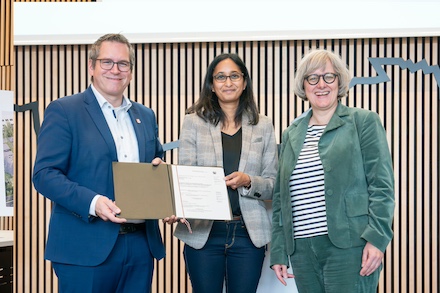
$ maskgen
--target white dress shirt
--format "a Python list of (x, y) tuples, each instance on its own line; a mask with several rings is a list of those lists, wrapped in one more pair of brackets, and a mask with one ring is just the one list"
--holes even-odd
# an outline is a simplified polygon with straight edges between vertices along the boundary
[[(139, 162), (139, 152), (137, 139), (128, 111), (132, 105), (132, 104), (128, 98), (124, 97), (120, 107), (115, 108), (91, 85), (92, 90), (101, 108), (114, 140), (116, 147), (118, 159), (119, 162)], [(89, 210), (90, 215), (96, 216), (95, 207), (97, 199), (102, 195), (97, 194), (92, 201)], [(128, 222), (143, 222), (143, 220), (131, 220)]]

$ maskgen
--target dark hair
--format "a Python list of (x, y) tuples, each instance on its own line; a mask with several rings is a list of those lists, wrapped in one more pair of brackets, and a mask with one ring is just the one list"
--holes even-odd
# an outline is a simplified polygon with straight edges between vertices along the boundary
[(236, 125), (240, 125), (242, 120), (242, 115), (246, 113), (249, 117), (249, 124), (256, 125), (259, 119), (258, 110), (254, 98), (252, 83), (246, 66), (239, 56), (233, 53), (224, 53), (214, 58), (208, 67), (203, 84), (199, 99), (191, 107), (187, 109), (186, 114), (195, 113), (200, 117), (206, 121), (216, 125), (220, 122), (225, 122), (226, 117), (220, 106), (216, 93), (212, 91), (213, 85), (213, 75), (216, 67), (222, 60), (230, 59), (239, 67), (246, 81), (246, 86), (240, 97), (239, 104), (235, 116), (235, 121)]

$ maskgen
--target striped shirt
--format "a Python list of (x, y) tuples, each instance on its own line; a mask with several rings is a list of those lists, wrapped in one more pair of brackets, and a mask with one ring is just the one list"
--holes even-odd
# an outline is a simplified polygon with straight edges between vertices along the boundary
[(290, 178), (289, 189), (290, 190), (292, 211), (294, 238), (304, 238), (327, 234), (327, 225), (325, 200), (324, 173), (318, 150), (318, 146), (319, 140), (326, 126), (319, 126), (311, 125), (308, 129), (304, 143), (295, 168)]

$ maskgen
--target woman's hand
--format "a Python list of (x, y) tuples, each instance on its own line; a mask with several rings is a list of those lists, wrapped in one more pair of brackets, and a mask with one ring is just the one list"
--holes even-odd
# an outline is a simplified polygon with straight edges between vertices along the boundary
[(178, 217), (175, 216), (175, 215), (171, 215), (173, 216), (167, 217), (163, 219), (162, 220), (163, 223), (167, 223), (167, 224), (171, 225), (175, 223), (179, 220)]
[(180, 219), (174, 215), (172, 215), (172, 216), (164, 218), (162, 221), (164, 222), (162, 223), (169, 223), (167, 224), (171, 225), (179, 221), (183, 224), (186, 225), (189, 233), (192, 233), (192, 231), (190, 223), (184, 218), (180, 218)]
[(382, 263), (383, 257), (384, 257), (384, 253), (377, 248), (375, 246), (368, 242), (365, 246), (363, 251), (362, 260), (362, 268), (360, 272), (361, 277), (362, 276), (368, 276), (372, 274), (375, 270), (379, 268)]
[(244, 186), (248, 186), (251, 182), (250, 176), (249, 175), (242, 172), (236, 171), (226, 176), (225, 179), (226, 185), (230, 187), (235, 190), (236, 189), (239, 187)]
[(287, 267), (286, 265), (282, 265), (276, 264), (277, 265), (273, 265), (272, 268), (274, 271), (276, 275), (278, 280), (285, 286), (287, 286), (285, 279), (292, 278), (294, 278), (294, 275), (287, 272)]

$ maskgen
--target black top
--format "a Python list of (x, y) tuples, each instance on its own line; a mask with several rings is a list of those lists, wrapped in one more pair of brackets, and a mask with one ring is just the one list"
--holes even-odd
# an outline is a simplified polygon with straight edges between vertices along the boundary
[[(226, 176), (238, 170), (240, 160), (242, 145), (242, 132), (241, 127), (233, 136), (229, 135), (222, 132), (223, 159), (223, 167)], [(241, 216), (241, 212), (239, 204), (239, 198), (238, 191), (229, 187), (227, 188), (233, 216)]]

